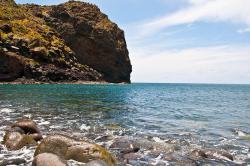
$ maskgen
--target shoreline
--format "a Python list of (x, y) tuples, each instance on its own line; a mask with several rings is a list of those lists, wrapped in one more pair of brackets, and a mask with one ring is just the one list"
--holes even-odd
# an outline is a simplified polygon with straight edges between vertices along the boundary
[(113, 84), (118, 85), (122, 85), (131, 84), (129, 83), (112, 83), (104, 81), (71, 81), (55, 82), (44, 82), (32, 80), (25, 80), (23, 81), (18, 81), (4, 82), (0, 82), (0, 85), (44, 85), (42, 84), (50, 85), (54, 85), (52, 84), (56, 85), (67, 84), (78, 85), (76, 84), (83, 85), (104, 85), (106, 84), (111, 85)]
[[(59, 157), (70, 166), (82, 165), (90, 163), (91, 161), (84, 161), (75, 158), (69, 159), (66, 157), (53, 150), (51, 151), (47, 149), (53, 149), (53, 147), (62, 150), (63, 146), (54, 143), (58, 141), (65, 145), (71, 145), (75, 143), (79, 145), (89, 145), (89, 147), (98, 147), (98, 153), (102, 153), (104, 150), (107, 157), (90, 156), (93, 161), (103, 161), (105, 164), (101, 166), (113, 165), (122, 166), (130, 165), (149, 164), (157, 163), (154, 165), (194, 165), (198, 162), (205, 164), (240, 165), (245, 163), (238, 160), (235, 155), (222, 149), (214, 147), (194, 146), (188, 142), (188, 139), (180, 139), (168, 137), (162, 137), (158, 135), (144, 135), (144, 134), (132, 136), (124, 131), (122, 136), (116, 133), (122, 131), (122, 127), (113, 125), (99, 126), (94, 127), (83, 123), (79, 129), (72, 129), (62, 130), (62, 128), (53, 128), (54, 123), (50, 120), (47, 119), (43, 121), (34, 117), (32, 118), (22, 118), (5, 124), (4, 127), (0, 131), (0, 137), (10, 139), (11, 133), (14, 137), (17, 134), (24, 138), (28, 136), (34, 137), (28, 145), (23, 145), (20, 149), (16, 149), (15, 144), (10, 141), (3, 142), (0, 146), (3, 150), (3, 157), (5, 157), (2, 163), (16, 163), (20, 162), (23, 164), (30, 165), (35, 162), (39, 155), (46, 154), (53, 155), (50, 157)], [(37, 133), (33, 136), (23, 130), (26, 126), (30, 130), (35, 129)], [(69, 153), (75, 154), (79, 151), (73, 145), (72, 148), (76, 151), (71, 151), (67, 149)], [(79, 146), (83, 150), (90, 150), (84, 146)], [(4, 114), (11, 116), (11, 113), (6, 110)], [(40, 139), (35, 144), (34, 142), (36, 137)], [(17, 152), (19, 156), (27, 156), (21, 159), (17, 156)], [(85, 158), (85, 154), (81, 154), (81, 158)], [(112, 159), (114, 159), (112, 163), (106, 164)], [(97, 127), (99, 131), (95, 132), (95, 127)], [(42, 158), (45, 163), (47, 158)], [(1, 164), (1, 156), (0, 158), (0, 166)], [(13, 141), (18, 142), (18, 139)], [(108, 132), (113, 131), (114, 133)], [(20, 128), (15, 128), (16, 126)]]

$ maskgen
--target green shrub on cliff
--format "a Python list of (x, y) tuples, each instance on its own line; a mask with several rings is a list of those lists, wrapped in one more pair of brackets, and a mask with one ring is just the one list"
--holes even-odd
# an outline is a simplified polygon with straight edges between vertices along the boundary
[(37, 46), (42, 47), (49, 49), (53, 46), (53, 47), (57, 47), (63, 49), (64, 52), (70, 52), (71, 50), (66, 46), (65, 45), (64, 41), (54, 34), (52, 29), (46, 25), (46, 23), (41, 19), (32, 15), (32, 14), (28, 12), (26, 8), (22, 6), (18, 6), (5, 3), (1, 3), (0, 6), (0, 27), (4, 25), (9, 25), (11, 28), (11, 32), (6, 33), (1, 30), (0, 31), (1, 38), (0, 39), (9, 40), (9, 36), (12, 36), (12, 38), (25, 39), (26, 41), (30, 41), (29, 47), (35, 47)]

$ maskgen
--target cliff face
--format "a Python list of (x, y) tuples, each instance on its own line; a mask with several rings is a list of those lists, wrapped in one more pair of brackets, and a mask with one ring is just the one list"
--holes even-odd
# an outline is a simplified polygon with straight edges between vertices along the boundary
[(123, 31), (119, 29), (117, 25), (113, 23), (94, 5), (82, 2), (76, 2), (72, 1), (56, 6), (48, 6), (28, 5), (16, 6), (11, 0), (7, 0), (0, 4), (0, 32), (1, 36), (0, 41), (0, 81), (11, 81), (21, 77), (30, 78), (40, 81), (70, 81), (74, 80), (91, 81), (105, 81), (118, 83), (119, 82), (130, 82), (130, 74), (132, 70), (131, 64), (129, 58)]

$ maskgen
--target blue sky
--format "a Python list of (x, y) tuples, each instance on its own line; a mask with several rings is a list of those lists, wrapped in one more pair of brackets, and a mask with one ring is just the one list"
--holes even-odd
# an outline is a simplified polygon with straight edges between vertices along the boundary
[[(192, 83), (246, 83), (250, 84), (250, 12), (249, 8), (250, 4), (250, 0), (152, 0), (87, 0), (87, 1), (98, 5), (104, 13), (106, 13), (112, 21), (116, 22), (125, 32), (128, 46), (133, 67), (132, 82), (169, 82)], [(44, 1), (32, 0), (17, 0), (17, 3), (34, 3), (48, 5), (61, 3), (66, 1), (42, 0)]]

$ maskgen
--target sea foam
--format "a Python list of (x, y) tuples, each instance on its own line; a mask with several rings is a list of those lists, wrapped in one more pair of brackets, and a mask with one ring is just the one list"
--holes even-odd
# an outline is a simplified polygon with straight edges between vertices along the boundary
[(1, 110), (0, 108), (0, 112), (3, 113), (8, 113), (6, 114), (14, 112), (14, 110), (7, 108), (2, 108)]

